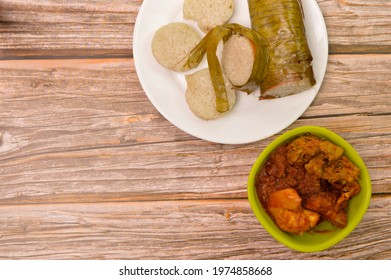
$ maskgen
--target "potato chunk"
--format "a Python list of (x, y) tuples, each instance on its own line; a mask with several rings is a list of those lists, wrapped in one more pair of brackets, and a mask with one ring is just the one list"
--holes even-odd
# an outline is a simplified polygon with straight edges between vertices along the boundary
[(295, 189), (291, 188), (285, 189), (273, 192), (269, 197), (267, 208), (279, 228), (287, 232), (298, 234), (301, 234), (306, 231), (316, 226), (319, 221), (320, 217), (318, 213), (302, 208), (301, 204), (302, 200)]

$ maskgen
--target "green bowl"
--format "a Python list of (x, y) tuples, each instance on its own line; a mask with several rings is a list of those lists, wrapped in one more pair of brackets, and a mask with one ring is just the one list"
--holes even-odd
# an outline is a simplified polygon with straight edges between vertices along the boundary
[[(369, 205), (372, 191), (370, 176), (364, 163), (358, 154), (351, 145), (338, 135), (325, 128), (314, 126), (303, 126), (287, 132), (280, 136), (275, 140), (260, 154), (252, 168), (248, 180), (248, 197), (252, 210), (263, 227), (278, 241), (288, 247), (297, 251), (306, 252), (315, 252), (324, 250), (333, 246), (349, 235), (360, 222), (364, 215)], [(311, 133), (327, 140), (341, 147), (345, 150), (345, 154), (361, 171), (359, 179), (359, 183), (361, 187), (361, 192), (351, 199), (348, 205), (348, 224), (344, 229), (335, 228), (328, 222), (321, 222), (315, 229), (300, 235), (291, 234), (280, 230), (263, 208), (258, 198), (255, 183), (258, 173), (263, 166), (268, 157), (276, 148), (290, 140), (305, 133)]]

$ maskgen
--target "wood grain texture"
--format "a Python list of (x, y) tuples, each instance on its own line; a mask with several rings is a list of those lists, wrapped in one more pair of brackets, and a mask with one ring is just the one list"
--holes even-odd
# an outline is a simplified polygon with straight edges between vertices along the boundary
[(354, 114), (371, 115), (389, 115), (391, 106), (390, 92), (391, 84), (391, 55), (330, 55), (323, 84), (320, 93), (304, 116), (307, 117), (316, 117), (320, 115), (324, 115), (333, 116)]
[[(28, 1), (18, 0), (0, 0), (0, 58), (7, 59), (21, 57), (120, 57), (132, 55), (133, 32), (136, 17), (143, 0), (138, 0), (95, 0), (91, 1), (41, 0)], [(391, 7), (388, 0), (365, 1), (329, 0), (317, 0), (324, 16), (328, 32), (331, 53), (391, 53), (391, 21), (390, 17)]]
[[(151, 104), (138, 81), (132, 56), (132, 37), (135, 20), (143, 0), (85, 0), (77, 1), (55, 0), (0, 0), (0, 259), (320, 259), (391, 259), (391, 98), (391, 34), (390, 3), (386, 0), (318, 0), (328, 28), (331, 53), (324, 82), (317, 97), (300, 119), (279, 134), (264, 140), (242, 145), (223, 145), (200, 140), (180, 130), (167, 121)], [(319, 253), (307, 254), (291, 251), (273, 239), (259, 224), (249, 206), (246, 189), (247, 177), (252, 165), (259, 154), (271, 141), (287, 130), (302, 125), (317, 125), (326, 127), (341, 135), (358, 151), (368, 168), (372, 180), (373, 194), (370, 207), (363, 220), (351, 235), (333, 248)]]
[(180, 201), (120, 203), (88, 204), (55, 204), (29, 205), (13, 207), (0, 207), (0, 259), (8, 258), (17, 259), (388, 259), (390, 255), (391, 233), (387, 228), (390, 222), (391, 198), (374, 198), (368, 211), (361, 222), (352, 234), (331, 249), (316, 253), (301, 253), (288, 249), (273, 239), (257, 221), (250, 208), (247, 200), (239, 199)]
[(330, 53), (391, 53), (391, 3), (387, 0), (375, 0), (371, 1), (361, 0), (317, 0), (323, 14), (326, 23), (329, 39)]
[[(71, 202), (75, 199), (82, 202), (124, 200), (226, 198), (246, 198), (246, 179), (253, 163), (260, 152), (273, 139), (267, 139), (249, 145), (227, 146), (198, 140), (179, 130), (164, 119), (149, 102), (135, 77), (132, 59), (99, 60), (69, 60), (63, 61), (47, 60), (11, 61), (0, 62), (0, 74), (4, 77), (0, 87), (3, 101), (0, 105), (0, 180), (2, 184), (0, 191), (2, 203), (40, 203), (46, 199), (54, 202)], [(391, 127), (389, 114), (391, 106), (386, 87), (379, 91), (377, 105), (369, 107), (363, 98), (362, 92), (351, 86), (350, 75), (340, 75), (361, 67), (359, 58), (347, 56), (336, 56), (331, 64), (340, 64), (347, 69), (329, 67), (327, 78), (314, 104), (302, 118), (288, 129), (301, 125), (317, 125), (324, 126), (342, 135), (355, 147), (367, 165), (372, 177), (374, 193), (391, 193)], [(364, 75), (367, 80), (375, 79), (390, 66), (383, 63), (383, 67), (373, 68)], [(332, 76), (338, 76), (340, 81), (339, 92), (326, 91), (336, 83)], [(364, 79), (357, 87), (367, 84)]]
[(131, 56), (132, 50), (132, 34), (137, 13), (142, 0), (85, 0), (79, 1), (55, 0), (35, 0), (31, 1), (15, 0), (0, 0), (0, 58), (7, 59), (14, 57), (80, 57), (103, 56)]

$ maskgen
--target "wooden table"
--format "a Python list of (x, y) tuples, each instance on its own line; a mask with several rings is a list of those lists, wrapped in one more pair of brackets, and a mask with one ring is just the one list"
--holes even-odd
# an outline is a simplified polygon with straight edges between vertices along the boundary
[[(391, 4), (389, 0), (318, 0), (328, 28), (330, 54), (325, 80), (317, 97), (302, 117), (284, 131), (267, 139), (244, 145), (223, 145), (200, 140), (178, 129), (164, 118), (149, 101), (137, 78), (132, 53), (132, 36), (136, 17), (143, 0), (32, 0), (0, 0), (0, 259), (391, 259)], [(332, 248), (322, 252), (308, 254), (295, 252), (278, 243), (264, 230), (251, 211), (246, 192), (247, 176), (257, 156), (272, 140), (285, 131), (303, 125), (319, 125), (334, 131), (350, 142), (362, 157), (372, 177), (373, 194), (370, 206), (363, 220), (350, 236)]]

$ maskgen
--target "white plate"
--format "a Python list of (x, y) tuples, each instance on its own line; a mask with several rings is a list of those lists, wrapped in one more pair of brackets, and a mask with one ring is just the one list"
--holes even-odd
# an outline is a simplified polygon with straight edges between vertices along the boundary
[[(163, 116), (173, 124), (184, 131), (194, 136), (208, 141), (226, 144), (238, 144), (254, 142), (271, 136), (283, 130), (299, 118), (310, 105), (318, 92), (325, 74), (328, 57), (328, 41), (325, 23), (321, 12), (315, 0), (302, 1), (305, 18), (305, 24), (309, 45), (313, 58), (313, 67), (317, 84), (312, 88), (304, 92), (283, 98), (271, 100), (258, 101), (259, 91), (249, 95), (239, 92), (237, 94), (237, 102), (232, 110), (222, 118), (211, 121), (204, 121), (197, 118), (189, 109), (185, 99), (186, 83), (183, 73), (176, 73), (166, 69), (157, 63), (152, 54), (151, 43), (154, 33), (162, 26), (172, 22), (185, 22), (196, 27), (194, 22), (184, 20), (182, 16), (182, 0), (144, 0), (139, 12), (135, 26), (133, 40), (133, 51), (136, 70), (141, 84), (145, 92), (152, 103)], [(230, 21), (250, 27), (250, 21), (247, 1), (235, 0), (235, 13)], [(205, 59), (197, 69), (206, 64)]]

